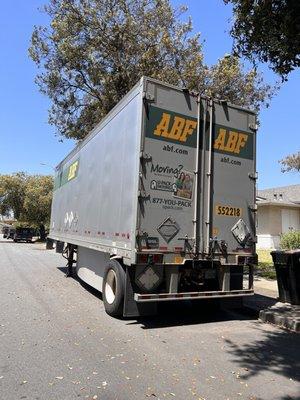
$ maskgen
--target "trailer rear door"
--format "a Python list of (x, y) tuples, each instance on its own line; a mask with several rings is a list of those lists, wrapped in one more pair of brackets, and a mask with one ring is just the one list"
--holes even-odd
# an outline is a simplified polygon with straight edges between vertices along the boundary
[[(225, 241), (228, 253), (236, 254), (245, 250), (253, 253), (255, 249), (255, 149), (255, 115), (249, 111), (218, 102), (211, 102), (211, 110), (208, 100), (201, 99), (200, 111), (197, 104), (197, 97), (186, 92), (151, 80), (145, 80), (145, 87), (143, 145), (141, 155), (141, 164), (139, 202), (139, 244), (142, 249), (155, 249), (174, 253), (174, 260), (180, 259), (177, 253), (184, 249), (188, 254), (196, 250), (205, 255), (211, 252), (211, 246)], [(197, 129), (198, 113), (201, 118), (199, 132)]]
[(193, 247), (194, 227), (193, 221), (195, 206), (195, 164), (197, 137), (197, 105), (195, 96), (185, 95), (182, 91), (149, 81), (146, 81), (144, 116), (144, 131), (142, 155), (141, 154), (140, 209), (139, 234), (141, 247), (177, 253), (184, 248), (186, 238)]
[[(211, 129), (207, 129), (203, 146), (206, 150), (204, 154), (205, 160), (202, 171), (204, 204), (203, 209), (203, 220), (201, 234), (203, 238), (203, 250), (206, 254), (213, 245), (217, 254), (221, 250), (219, 245), (223, 240), (228, 254), (255, 253), (256, 231), (256, 160), (255, 156), (256, 146), (256, 116), (253, 112), (223, 103), (213, 101), (211, 110), (212, 120)], [(210, 135), (211, 137), (211, 154), (210, 151)], [(216, 242), (211, 241), (215, 238)]]

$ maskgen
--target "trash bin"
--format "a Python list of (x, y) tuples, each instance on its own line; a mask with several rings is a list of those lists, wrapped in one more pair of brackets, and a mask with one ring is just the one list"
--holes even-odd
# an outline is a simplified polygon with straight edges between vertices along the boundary
[(291, 263), (290, 264), (290, 274), (291, 300), (291, 304), (298, 305), (300, 305), (300, 250), (293, 250), (289, 252), (290, 256)]
[(290, 251), (277, 251), (271, 252), (272, 257), (276, 272), (279, 296), (279, 299), (281, 302), (299, 305), (300, 303), (300, 250), (292, 250)]

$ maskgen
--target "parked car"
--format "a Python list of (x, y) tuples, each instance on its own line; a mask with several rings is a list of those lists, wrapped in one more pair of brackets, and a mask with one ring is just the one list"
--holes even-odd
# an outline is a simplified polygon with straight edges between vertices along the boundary
[(14, 242), (22, 241), (31, 242), (33, 237), (35, 233), (35, 229), (28, 227), (23, 227), (21, 228), (16, 228), (14, 233), (13, 238)]
[(9, 228), (6, 238), (7, 239), (14, 239), (14, 236), (16, 229), (12, 227), (10, 228)]
[(10, 227), (9, 226), (5, 226), (2, 228), (3, 238), (7, 238)]

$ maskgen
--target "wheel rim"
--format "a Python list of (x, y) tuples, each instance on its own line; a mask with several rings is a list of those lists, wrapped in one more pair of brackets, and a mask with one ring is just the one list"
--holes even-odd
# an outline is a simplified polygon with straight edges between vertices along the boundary
[(111, 269), (110, 269), (107, 274), (106, 278), (105, 289), (105, 295), (106, 301), (110, 304), (112, 304), (114, 302), (116, 295), (116, 276), (115, 272)]

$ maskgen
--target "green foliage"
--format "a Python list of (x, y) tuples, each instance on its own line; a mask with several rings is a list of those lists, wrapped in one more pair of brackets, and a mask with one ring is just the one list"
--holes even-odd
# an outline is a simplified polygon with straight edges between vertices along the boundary
[(37, 229), (38, 227), (38, 225), (37, 224), (33, 224), (26, 221), (18, 221), (14, 223), (13, 222), (13, 227), (17, 229), (18, 228), (30, 228)]
[(6, 214), (10, 211), (14, 212), (14, 217), (18, 220), (17, 224), (21, 226), (37, 226), (40, 224), (47, 224), (50, 218), (51, 204), (53, 185), (53, 180), (52, 176), (34, 175), (29, 175), (23, 172), (19, 172), (11, 175), (0, 175), (0, 211), (2, 214)]
[(244, 67), (237, 56), (226, 55), (218, 61), (217, 64), (208, 69), (206, 73), (205, 93), (215, 98), (223, 99), (237, 105), (243, 106), (258, 111), (262, 105), (267, 105), (273, 93), (273, 89), (268, 85), (264, 85), (262, 76), (254, 69), (244, 73)]
[(281, 248), (285, 250), (300, 249), (300, 231), (292, 231), (287, 233), (286, 233), (281, 236), (281, 240), (280, 242)]
[(36, 81), (42, 93), (46, 94), (52, 101), (52, 106), (49, 112), (49, 122), (56, 126), (58, 134), (64, 137), (82, 139), (101, 119), (136, 83), (141, 76), (146, 75), (173, 84), (183, 86), (191, 90), (217, 95), (238, 105), (258, 110), (260, 105), (270, 97), (272, 91), (268, 85), (264, 85), (259, 74), (254, 70), (245, 73), (237, 57), (229, 56), (223, 58), (213, 67), (206, 66), (203, 61), (202, 46), (199, 35), (192, 35), (192, 19), (182, 22), (182, 15), (187, 8), (173, 9), (169, 0), (50, 0), (48, 5), (43, 8), (51, 20), (50, 27), (34, 27), (29, 54), (40, 69)]
[(25, 192), (24, 207), (23, 213), (26, 220), (31, 223), (37, 223), (46, 224), (50, 219), (51, 206), (53, 186), (53, 180), (52, 176), (35, 175), (28, 178)]
[(28, 175), (23, 172), (19, 172), (14, 174), (8, 175), (0, 175), (0, 212), (2, 215), (6, 215), (12, 210), (16, 219), (19, 219), (22, 213), (26, 186)]
[(292, 154), (283, 159), (279, 161), (282, 165), (282, 172), (288, 172), (293, 171), (300, 172), (300, 151), (296, 152), (298, 153)]
[(255, 63), (258, 61), (264, 62), (268, 62), (273, 70), (284, 78), (293, 70), (300, 66), (300, 4), (299, 0), (271, 0), (267, 1), (245, 0), (223, 0), (224, 2), (233, 4), (234, 22), (233, 26), (231, 30), (231, 34), (234, 39), (234, 51), (239, 54), (246, 57)]

